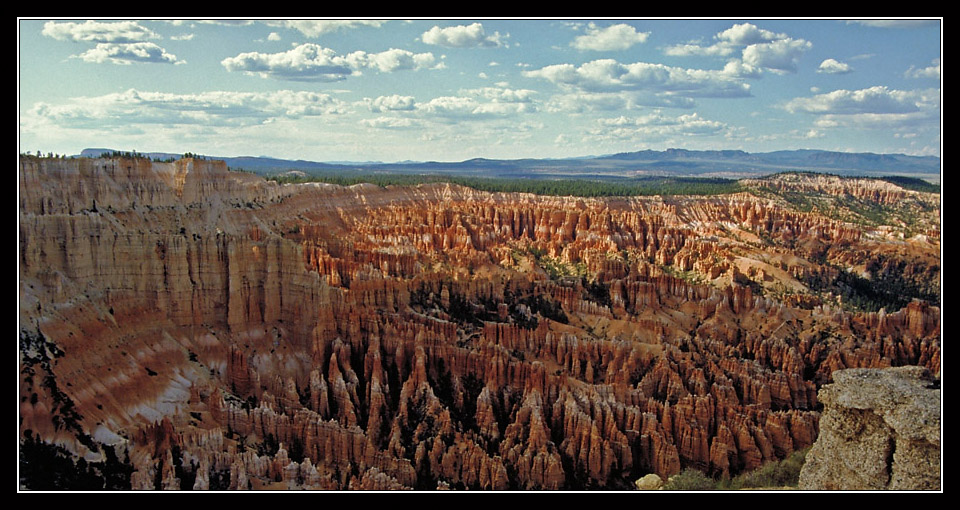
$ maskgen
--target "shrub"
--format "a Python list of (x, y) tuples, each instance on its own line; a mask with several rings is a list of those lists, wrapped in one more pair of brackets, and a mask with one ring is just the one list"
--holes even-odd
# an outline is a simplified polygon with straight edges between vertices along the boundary
[(803, 450), (795, 451), (781, 461), (767, 463), (753, 471), (741, 474), (731, 480), (722, 482), (720, 487), (723, 489), (736, 490), (750, 488), (798, 487), (800, 471), (805, 461), (805, 456), (809, 448)]
[(663, 487), (664, 490), (682, 491), (715, 490), (717, 487), (717, 482), (698, 470), (691, 468), (686, 468), (678, 474), (671, 476)]

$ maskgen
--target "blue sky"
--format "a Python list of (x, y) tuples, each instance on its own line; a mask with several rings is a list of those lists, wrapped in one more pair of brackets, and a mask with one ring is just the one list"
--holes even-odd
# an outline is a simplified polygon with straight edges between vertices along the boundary
[(650, 149), (738, 149), (759, 152), (798, 148), (940, 156), (942, 140), (941, 86), (942, 20), (636, 19), (485, 19), (247, 20), (19, 19), (19, 150), (75, 154), (89, 146), (125, 150), (338, 161), (463, 160), (473, 158), (558, 158)]

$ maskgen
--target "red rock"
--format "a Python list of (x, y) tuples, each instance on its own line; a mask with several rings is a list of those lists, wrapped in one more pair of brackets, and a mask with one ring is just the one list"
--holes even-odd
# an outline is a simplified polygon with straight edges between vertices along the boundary
[[(21, 159), (19, 200), (20, 324), (31, 336), (21, 336), (20, 428), (81, 455), (95, 456), (86, 440), (126, 446), (135, 469), (131, 482), (136, 489), (179, 488), (172, 455), (196, 462), (194, 489), (212, 488), (229, 473), (231, 488), (395, 489), (400, 488), (541, 489), (620, 488), (651, 471), (665, 479), (687, 467), (730, 476), (814, 443), (818, 433), (817, 390), (839, 368), (919, 364), (940, 372), (940, 308), (923, 302), (877, 313), (850, 313), (830, 295), (775, 296), (771, 284), (800, 285), (809, 278), (839, 276), (837, 267), (900, 271), (921, 282), (939, 279), (939, 222), (926, 243), (884, 243), (876, 232), (750, 195), (585, 199), (482, 192), (446, 184), (400, 187), (314, 185), (280, 186), (250, 175), (231, 173), (222, 163), (191, 160), (166, 165), (139, 159)], [(776, 189), (812, 190), (885, 204), (928, 199), (882, 184), (822, 178), (755, 184)], [(554, 280), (539, 266), (548, 262), (586, 275)], [(65, 427), (71, 408), (82, 418)]]

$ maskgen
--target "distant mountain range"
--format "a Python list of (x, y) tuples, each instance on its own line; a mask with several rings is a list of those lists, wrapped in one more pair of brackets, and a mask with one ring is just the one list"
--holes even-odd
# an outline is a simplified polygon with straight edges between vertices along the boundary
[[(816, 150), (798, 150), (752, 153), (736, 150), (698, 151), (679, 149), (668, 149), (664, 151), (647, 150), (589, 157), (561, 159), (523, 159), (503, 160), (478, 158), (457, 162), (321, 162), (248, 156), (238, 157), (204, 156), (213, 159), (224, 159), (229, 167), (269, 175), (291, 171), (300, 171), (308, 174), (336, 172), (361, 173), (449, 174), (462, 176), (493, 177), (559, 178), (568, 177), (615, 178), (651, 176), (729, 177), (734, 178), (756, 176), (786, 171), (810, 171), (850, 176), (913, 175), (940, 175), (941, 158), (930, 156), (923, 157), (898, 154), (853, 153)], [(96, 157), (115, 150), (92, 148), (82, 150), (80, 157)], [(169, 153), (142, 153), (148, 157), (164, 160), (183, 156)]]

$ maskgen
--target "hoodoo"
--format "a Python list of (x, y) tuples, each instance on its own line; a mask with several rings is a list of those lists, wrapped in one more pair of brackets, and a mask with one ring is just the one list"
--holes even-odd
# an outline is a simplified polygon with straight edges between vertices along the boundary
[[(860, 376), (901, 387), (885, 373), (843, 369), (912, 366), (940, 373), (940, 196), (867, 180), (819, 178), (773, 180), (727, 195), (599, 199), (482, 192), (449, 184), (391, 187), (277, 183), (227, 169), (225, 163), (190, 158), (164, 164), (141, 158), (71, 159), (22, 156), (19, 169), (20, 483), (25, 489), (635, 489), (634, 481), (652, 473), (664, 480), (688, 467), (715, 477), (733, 476), (812, 445), (811, 462), (823, 466), (821, 442), (838, 435), (849, 392)], [(826, 198), (915, 212), (911, 223), (877, 226), (787, 201), (814, 188)], [(881, 403), (871, 401), (876, 426), (895, 438), (894, 467), (880, 486), (905, 489), (916, 468), (899, 466), (903, 455), (929, 457), (919, 445), (932, 436), (901, 430)], [(814, 488), (843, 488), (838, 470), (823, 469)], [(876, 439), (883, 453), (892, 440)]]

